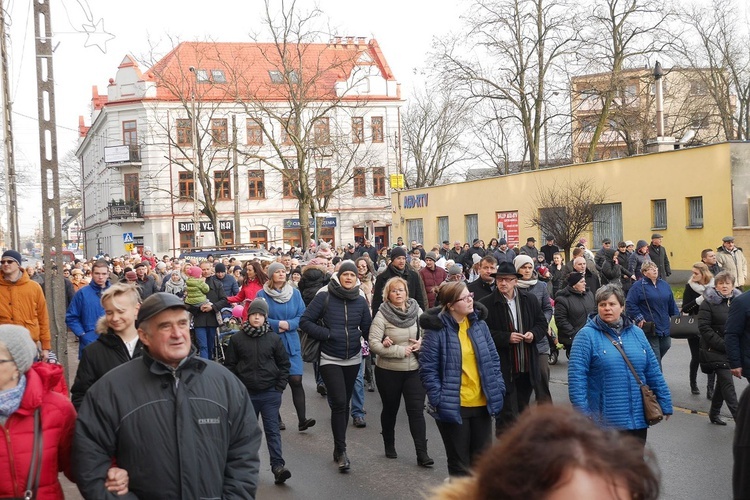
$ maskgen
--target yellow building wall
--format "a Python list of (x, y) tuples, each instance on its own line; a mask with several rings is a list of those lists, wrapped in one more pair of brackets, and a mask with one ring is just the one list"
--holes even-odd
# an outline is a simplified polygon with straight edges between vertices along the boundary
[[(720, 247), (722, 237), (732, 234), (732, 208), (730, 143), (716, 145), (547, 169), (461, 183), (398, 192), (392, 195), (393, 213), (392, 242), (398, 235), (408, 239), (406, 220), (423, 218), (424, 246), (428, 250), (438, 242), (438, 217), (449, 216), (450, 241), (466, 241), (464, 215), (478, 214), (479, 237), (487, 243), (497, 235), (496, 212), (517, 210), (519, 214), (519, 239), (522, 246), (530, 235), (538, 239), (537, 248), (544, 244), (539, 228), (529, 226), (530, 217), (541, 207), (533, 206), (540, 184), (545, 189), (566, 182), (592, 178), (608, 195), (605, 203), (622, 203), (623, 239), (635, 242), (641, 238), (649, 242), (652, 231), (652, 200), (667, 199), (667, 228), (658, 230), (664, 237), (662, 243), (669, 252), (671, 267), (675, 270), (689, 270), (704, 248)], [(688, 197), (703, 196), (703, 228), (688, 230)], [(408, 195), (427, 194), (427, 206), (405, 208), (403, 201)], [(588, 239), (590, 248), (600, 248), (600, 242), (593, 242), (591, 232), (582, 236)]]

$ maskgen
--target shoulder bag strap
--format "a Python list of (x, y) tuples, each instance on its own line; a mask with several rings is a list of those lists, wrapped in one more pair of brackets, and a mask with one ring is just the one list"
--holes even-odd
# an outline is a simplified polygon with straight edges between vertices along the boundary
[(650, 308), (647, 298), (645, 289), (645, 285), (643, 281), (641, 281), (643, 294), (644, 294), (644, 300), (646, 303), (648, 309), (651, 316), (651, 320), (653, 321), (655, 319), (653, 314)]
[(26, 490), (23, 497), (26, 500), (36, 499), (40, 480), (42, 465), (43, 441), (42, 437), (41, 412), (41, 407), (37, 407), (34, 414), (34, 441), (30, 466), (27, 482)]
[(625, 353), (620, 344), (615, 340), (606, 332), (602, 331), (603, 334), (610, 340), (613, 345), (619, 352), (622, 356), (636, 380), (640, 387), (643, 383), (637, 373), (632, 364)]

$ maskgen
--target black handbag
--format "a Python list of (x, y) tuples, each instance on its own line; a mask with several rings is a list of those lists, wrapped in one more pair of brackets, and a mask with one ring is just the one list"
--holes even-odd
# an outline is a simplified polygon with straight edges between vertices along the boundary
[(684, 339), (699, 336), (699, 330), (696, 316), (689, 316), (678, 315), (670, 317), (670, 337), (680, 339)]
[[(310, 363), (319, 362), (321, 351), (321, 341), (310, 336), (307, 332), (300, 330), (301, 352), (302, 361)], [(328, 306), (329, 296), (327, 293), (326, 296), (324, 306), (317, 323), (322, 326), (325, 326), (324, 318), (327, 312)]]
[(43, 438), (41, 422), (41, 407), (37, 407), (34, 414), (34, 437), (32, 453), (27, 481), (26, 488), (22, 497), (2, 497), (11, 500), (32, 500), (38, 498), (38, 489), (40, 481), (42, 465), (43, 443)]

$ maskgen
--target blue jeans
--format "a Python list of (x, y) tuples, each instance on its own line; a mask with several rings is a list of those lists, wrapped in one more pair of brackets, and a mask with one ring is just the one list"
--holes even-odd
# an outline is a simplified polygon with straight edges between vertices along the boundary
[(668, 335), (664, 336), (646, 336), (650, 344), (659, 363), (660, 368), (661, 370), (662, 365), (661, 361), (664, 356), (671, 346), (671, 337)]
[(201, 358), (208, 359), (212, 359), (213, 355), (216, 332), (216, 327), (194, 327), (198, 352)]
[(365, 358), (363, 357), (355, 383), (354, 387), (354, 391), (352, 395), (351, 408), (351, 415), (354, 419), (358, 417), (363, 418), (365, 417), (364, 404), (364, 374)]
[(282, 400), (282, 393), (274, 389), (256, 393), (249, 393), (252, 404), (257, 418), (259, 414), (262, 416), (263, 426), (270, 458), (270, 462), (272, 469), (278, 466), (284, 466), (285, 462), (282, 456), (282, 451), (281, 436), (279, 426), (279, 412)]

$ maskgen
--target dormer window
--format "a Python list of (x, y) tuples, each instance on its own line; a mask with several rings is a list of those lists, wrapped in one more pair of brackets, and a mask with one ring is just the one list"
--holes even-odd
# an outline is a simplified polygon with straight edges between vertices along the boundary
[(214, 83), (226, 83), (226, 78), (223, 70), (211, 70), (211, 76)]
[[(277, 84), (284, 84), (284, 75), (281, 71), (277, 70), (269, 70), (269, 75), (272, 83)], [(299, 83), (299, 79), (298, 74), (293, 69), (289, 74), (289, 82), (295, 84)]]
[(196, 82), (199, 83), (208, 83), (210, 80), (208, 71), (204, 69), (198, 69), (195, 71), (196, 77)]

